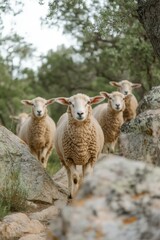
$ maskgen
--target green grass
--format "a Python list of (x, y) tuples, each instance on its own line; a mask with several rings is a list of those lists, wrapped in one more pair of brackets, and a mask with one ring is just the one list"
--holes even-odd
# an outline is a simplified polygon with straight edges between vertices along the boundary
[(47, 166), (47, 172), (48, 172), (50, 176), (52, 176), (61, 168), (61, 164), (58, 156), (55, 150), (54, 149), (49, 159)]
[(0, 190), (1, 188), (0, 197), (0, 219), (4, 218), (3, 217), (11, 212), (18, 211), (22, 211), (26, 210), (26, 205), (27, 193), (26, 189), (22, 185), (20, 181), (19, 174), (18, 172), (13, 172), (9, 174), (11, 175), (5, 177), (1, 183), (1, 185)]

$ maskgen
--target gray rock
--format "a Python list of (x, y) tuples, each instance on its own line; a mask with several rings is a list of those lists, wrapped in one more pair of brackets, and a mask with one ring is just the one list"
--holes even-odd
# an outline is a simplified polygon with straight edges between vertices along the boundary
[(156, 165), (160, 165), (160, 123), (160, 86), (153, 88), (144, 98), (141, 102), (138, 109), (139, 113), (136, 118), (127, 123), (123, 124), (121, 128), (120, 141), (120, 148), (122, 153), (125, 157), (137, 160), (142, 160), (148, 162), (154, 163)]
[(149, 109), (154, 109), (152, 110), (160, 108), (160, 86), (155, 86), (157, 87), (153, 87), (144, 97), (140, 102), (138, 107), (137, 110), (137, 114), (138, 114), (145, 111)]
[(40, 162), (30, 153), (29, 149), (25, 143), (19, 138), (11, 132), (4, 127), (0, 125), (0, 191), (6, 183), (10, 180), (15, 173), (19, 175), (21, 188), (23, 186), (27, 192), (27, 200), (37, 200), (45, 202), (50, 203), (57, 199), (66, 199), (67, 197), (65, 190), (59, 188), (55, 181), (51, 179), (51, 178), (47, 173)]
[(122, 157), (111, 155), (103, 155), (96, 165), (94, 171), (94, 175), (91, 177), (87, 177), (76, 198), (70, 205), (64, 208), (59, 216), (50, 226), (51, 229), (54, 237), (59, 240), (80, 240), (84, 239), (91, 240), (129, 240), (151, 240), (160, 239), (160, 233), (159, 229), (160, 219), (160, 204), (159, 200), (160, 196), (160, 169), (146, 164), (142, 162), (128, 160)]

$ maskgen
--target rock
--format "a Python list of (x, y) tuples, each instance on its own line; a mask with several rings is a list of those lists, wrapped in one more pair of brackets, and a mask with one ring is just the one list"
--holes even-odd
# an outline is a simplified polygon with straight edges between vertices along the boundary
[(141, 160), (153, 163), (160, 166), (160, 123), (160, 86), (153, 88), (144, 98), (140, 103), (138, 110), (139, 113), (136, 118), (127, 123), (123, 124), (121, 128), (120, 141), (120, 146), (122, 153), (125, 157), (137, 160)]
[(40, 162), (31, 154), (27, 145), (15, 135), (4, 127), (0, 125), (0, 140), (1, 138), (0, 145), (0, 180), (1, 182), (0, 189), (7, 183), (8, 179), (11, 179), (13, 173), (18, 173), (20, 180), (21, 185), (26, 189), (27, 193), (27, 200), (36, 200), (44, 202), (51, 203), (57, 199), (67, 199), (67, 195), (66, 190), (59, 187), (51, 178), (47, 173)]
[(33, 219), (41, 221), (47, 221), (53, 219), (56, 215), (57, 217), (59, 210), (58, 212), (58, 208), (54, 206), (51, 206), (39, 212), (37, 212), (29, 214), (30, 219)]
[(39, 234), (27, 234), (27, 235), (20, 238), (19, 240), (49, 240), (47, 237), (46, 233), (43, 233)]
[(21, 237), (25, 234), (31, 233), (33, 234), (37, 234), (41, 233), (45, 231), (45, 228), (39, 221), (35, 220), (31, 220), (23, 213), (16, 213), (18, 214), (14, 214), (6, 216), (3, 220), (0, 226), (0, 234), (1, 238), (0, 239), (5, 239), (5, 240), (9, 239), (13, 239)]
[(140, 102), (138, 107), (137, 110), (137, 114), (138, 114), (147, 110), (150, 109), (154, 110), (160, 108), (160, 86), (155, 86), (157, 87), (153, 87), (144, 97)]
[(97, 162), (94, 171), (94, 175), (91, 177), (86, 177), (84, 183), (75, 200), (68, 206), (63, 209), (57, 219), (51, 223), (50, 228), (52, 231), (53, 239), (62, 240), (80, 240), (85, 239), (90, 240), (102, 240), (106, 239), (115, 240), (148, 240), (160, 240), (160, 234), (159, 228), (160, 220), (160, 204), (159, 200), (160, 196), (160, 169), (142, 162), (128, 160), (122, 157), (111, 155), (103, 155), (100, 161)]

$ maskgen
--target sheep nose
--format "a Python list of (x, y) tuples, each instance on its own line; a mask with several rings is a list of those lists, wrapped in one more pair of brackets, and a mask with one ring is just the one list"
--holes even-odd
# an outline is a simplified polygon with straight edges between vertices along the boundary
[(117, 109), (119, 109), (120, 105), (121, 104), (116, 104)]
[(42, 111), (41, 110), (37, 110), (37, 113), (40, 115)]
[(123, 92), (125, 93), (126, 96), (128, 93), (128, 91)]
[(79, 117), (83, 117), (81, 116), (85, 113), (81, 112), (77, 112), (77, 114)]

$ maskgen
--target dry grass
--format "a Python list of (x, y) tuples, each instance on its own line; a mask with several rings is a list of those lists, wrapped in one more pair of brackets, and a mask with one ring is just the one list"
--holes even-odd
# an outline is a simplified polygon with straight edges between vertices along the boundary
[(13, 172), (9, 174), (11, 175), (5, 177), (1, 183), (1, 185), (0, 190), (1, 188), (0, 197), (0, 219), (1, 219), (6, 215), (11, 212), (19, 211), (23, 211), (26, 210), (27, 204), (26, 206), (27, 193), (26, 189), (22, 185), (20, 181), (19, 172)]

